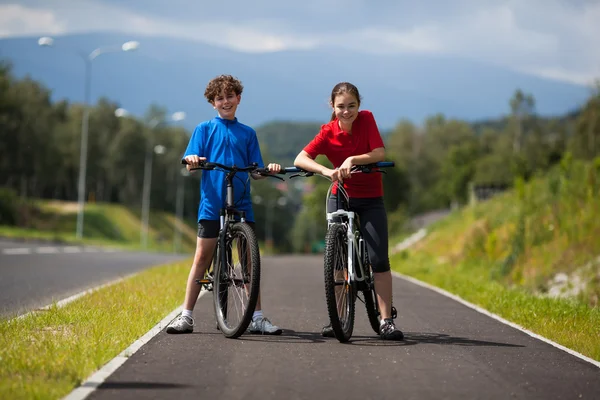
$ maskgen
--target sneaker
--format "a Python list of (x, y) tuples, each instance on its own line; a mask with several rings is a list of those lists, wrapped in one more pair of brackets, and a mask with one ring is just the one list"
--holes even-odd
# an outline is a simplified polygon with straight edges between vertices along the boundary
[(265, 317), (262, 317), (252, 321), (249, 327), (249, 332), (252, 334), (277, 335), (279, 335), (282, 333), (282, 329), (274, 325)]
[(396, 327), (392, 318), (388, 319), (385, 319), (383, 324), (380, 326), (379, 330), (380, 338), (386, 340), (403, 340), (404, 336), (402, 332)]
[(322, 332), (321, 333), (323, 337), (331, 337), (331, 338), (335, 337), (335, 334), (330, 323), (322, 328)]
[(166, 332), (169, 334), (192, 333), (193, 331), (194, 322), (192, 318), (180, 315), (167, 326)]

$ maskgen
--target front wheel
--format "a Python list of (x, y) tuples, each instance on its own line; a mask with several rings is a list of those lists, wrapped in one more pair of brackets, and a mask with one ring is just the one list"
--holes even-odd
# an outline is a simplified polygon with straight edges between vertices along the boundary
[(217, 250), (214, 271), (214, 288), (213, 295), (215, 311), (218, 327), (227, 338), (237, 338), (245, 332), (251, 322), (259, 294), (260, 280), (260, 257), (258, 245), (254, 232), (247, 223), (235, 223), (230, 225), (226, 234), (223, 248), (221, 238)]
[(348, 279), (348, 251), (346, 231), (347, 227), (343, 224), (335, 223), (330, 226), (326, 236), (324, 268), (325, 280), (325, 287), (327, 307), (331, 325), (337, 339), (341, 342), (347, 342), (352, 335), (355, 315), (355, 306), (356, 292), (354, 286)]

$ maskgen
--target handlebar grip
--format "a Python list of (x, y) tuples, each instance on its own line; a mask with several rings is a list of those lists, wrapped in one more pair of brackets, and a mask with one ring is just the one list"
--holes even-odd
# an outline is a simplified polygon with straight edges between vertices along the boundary
[(393, 167), (395, 166), (395, 162), (391, 161), (382, 161), (384, 162), (380, 162), (376, 163), (376, 166), (379, 167)]
[(306, 172), (308, 172), (304, 170), (297, 167), (286, 167), (282, 169), (280, 173), (284, 174), (289, 173), (293, 173)]

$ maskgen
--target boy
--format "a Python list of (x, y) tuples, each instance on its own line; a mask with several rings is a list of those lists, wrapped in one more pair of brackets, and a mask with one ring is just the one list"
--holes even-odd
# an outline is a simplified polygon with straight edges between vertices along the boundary
[[(256, 161), (260, 167), (264, 166), (255, 130), (238, 122), (235, 114), (241, 99), (243, 87), (240, 81), (230, 75), (221, 75), (208, 82), (204, 95), (219, 115), (209, 121), (202, 122), (195, 128), (184, 155), (188, 169), (198, 167), (200, 162), (205, 160), (230, 165), (247, 166)], [(196, 251), (187, 282), (184, 309), (181, 315), (168, 325), (166, 332), (172, 334), (193, 332), (194, 323), (192, 313), (201, 288), (195, 281), (203, 277), (212, 260), (220, 226), (219, 219), (219, 211), (224, 202), (225, 180), (221, 172), (205, 171), (213, 173), (204, 173), (201, 182), (201, 199), (198, 212), (198, 234)], [(281, 334), (282, 330), (270, 322), (262, 313), (260, 294), (249, 329), (249, 333), (277, 335)], [(246, 220), (254, 229), (254, 217), (249, 190), (245, 190), (243, 182), (234, 178), (234, 195), (237, 208), (246, 212)], [(281, 165), (272, 163), (267, 166), (275, 174), (281, 170)], [(252, 174), (253, 179), (265, 178), (258, 175)]]

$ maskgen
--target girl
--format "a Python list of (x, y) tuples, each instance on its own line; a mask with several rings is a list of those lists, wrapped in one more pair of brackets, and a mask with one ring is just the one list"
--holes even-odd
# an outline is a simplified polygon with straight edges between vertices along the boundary
[[(322, 126), (320, 131), (315, 137), (297, 156), (294, 163), (297, 167), (329, 177), (334, 182), (338, 181), (346, 189), (349, 199), (348, 209), (359, 215), (361, 227), (374, 273), (374, 280), (381, 317), (379, 333), (382, 339), (393, 340), (403, 340), (403, 333), (395, 325), (391, 316), (392, 306), (392, 281), (388, 253), (388, 239), (387, 218), (383, 200), (383, 182), (380, 174), (349, 174), (353, 165), (363, 165), (383, 161), (385, 157), (384, 144), (372, 113), (366, 110), (359, 111), (361, 98), (357, 87), (347, 82), (341, 82), (334, 87), (331, 93), (330, 104), (333, 110), (330, 122)], [(320, 154), (325, 155), (336, 168), (332, 170), (321, 165), (313, 160)], [(334, 211), (337, 193), (333, 193), (328, 202), (328, 211)], [(322, 335), (329, 337), (335, 336), (329, 324), (323, 328)]]

